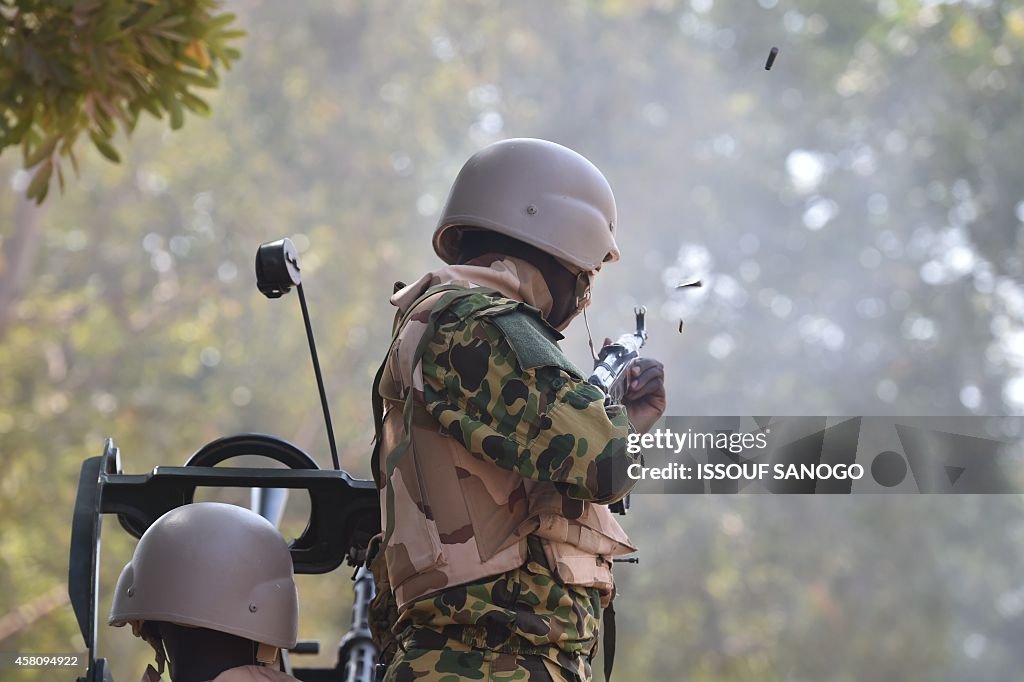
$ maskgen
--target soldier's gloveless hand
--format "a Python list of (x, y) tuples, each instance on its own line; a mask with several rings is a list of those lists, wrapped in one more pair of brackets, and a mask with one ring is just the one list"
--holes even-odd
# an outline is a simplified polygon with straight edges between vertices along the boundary
[(644, 433), (650, 430), (665, 411), (666, 405), (666, 395), (664, 381), (664, 365), (659, 361), (645, 356), (637, 359), (629, 369), (627, 376), (629, 382), (623, 401), (629, 420), (638, 432)]

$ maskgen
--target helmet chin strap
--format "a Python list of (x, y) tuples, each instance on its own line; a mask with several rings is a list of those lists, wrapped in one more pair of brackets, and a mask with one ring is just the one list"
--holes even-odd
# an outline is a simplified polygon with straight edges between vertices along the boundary
[(146, 627), (146, 621), (140, 620), (128, 621), (131, 626), (133, 634), (137, 637), (141, 638), (151, 646), (156, 654), (157, 674), (162, 675), (165, 669), (167, 658), (166, 649), (161, 636), (156, 632), (151, 629)]
[(587, 331), (588, 337), (588, 345), (594, 361), (596, 362), (599, 360), (599, 356), (596, 350), (593, 342), (593, 338), (587, 315), (585, 307), (583, 313), (584, 320)]
[(262, 643), (258, 643), (256, 658), (258, 664), (267, 666), (271, 666), (277, 662), (279, 650), (278, 648), (268, 644)]
[(588, 343), (590, 351), (594, 360), (597, 361), (598, 357), (593, 341), (593, 337), (586, 310), (590, 303), (591, 299), (592, 276), (589, 271), (581, 271), (576, 275), (575, 294), (575, 300), (576, 314), (582, 312), (588, 336)]

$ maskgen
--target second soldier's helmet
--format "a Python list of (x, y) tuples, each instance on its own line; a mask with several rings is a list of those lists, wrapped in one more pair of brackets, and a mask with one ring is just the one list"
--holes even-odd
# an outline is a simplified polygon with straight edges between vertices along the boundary
[(242, 637), (275, 649), (294, 647), (297, 638), (298, 602), (290, 551), (283, 537), (270, 522), (250, 510), (231, 504), (205, 502), (185, 505), (169, 511), (153, 523), (142, 536), (131, 560), (124, 568), (118, 580), (109, 620), (110, 625), (159, 621), (209, 629)]
[(530, 138), (516, 138), (494, 143), (477, 152), (463, 166), (452, 187), (433, 238), (434, 251), (447, 263), (456, 263), (461, 230), (469, 228), (493, 231), (529, 244), (582, 271), (595, 272), (604, 263), (619, 260), (619, 251), (615, 240), (616, 204), (609, 183), (597, 167), (579, 153), (553, 142)]

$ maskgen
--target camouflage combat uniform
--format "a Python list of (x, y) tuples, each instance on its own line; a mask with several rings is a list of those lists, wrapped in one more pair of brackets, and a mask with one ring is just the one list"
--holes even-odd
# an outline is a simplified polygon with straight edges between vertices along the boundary
[[(550, 295), (534, 267), (509, 257), (483, 266), (455, 266), (421, 280), (393, 299), (407, 316), (396, 328), (398, 339), (418, 324), (421, 344), (394, 344), (379, 387), (394, 423), (384, 431), (379, 466), (383, 515), (394, 514), (392, 539), (384, 551), (388, 571), (375, 570), (379, 581), (375, 620), (388, 605), (399, 613), (391, 631), (396, 646), (386, 680), (590, 680), (590, 660), (596, 652), (602, 607), (613, 598), (610, 557), (636, 551), (603, 505), (620, 499), (633, 487), (625, 469), (640, 457), (627, 454), (624, 441), (631, 428), (622, 406), (605, 407), (603, 392), (587, 383), (582, 372), (567, 361), (554, 342), (562, 336), (543, 323), (543, 312), (517, 299), (529, 299), (550, 307)], [(398, 428), (403, 362), (414, 391), (407, 416), (416, 450), (389, 473), (385, 457), (405, 429)], [(454, 483), (439, 478), (446, 447), (452, 454)], [(422, 298), (431, 286), (446, 282), (462, 289)], [(412, 501), (404, 507), (394, 501), (395, 488)], [(491, 506), (472, 502), (478, 488)], [(438, 550), (421, 538), (436, 532)], [(491, 288), (466, 289), (481, 283)]]

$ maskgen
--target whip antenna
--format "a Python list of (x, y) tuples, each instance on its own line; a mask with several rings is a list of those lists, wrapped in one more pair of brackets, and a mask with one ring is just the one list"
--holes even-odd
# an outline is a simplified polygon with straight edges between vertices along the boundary
[(322, 376), (306, 301), (301, 280), (298, 252), (292, 241), (286, 237), (279, 240), (261, 244), (257, 251), (255, 265), (258, 290), (270, 299), (279, 298), (290, 291), (293, 285), (297, 289), (324, 416), (334, 468), (339, 471), (340, 464)]

